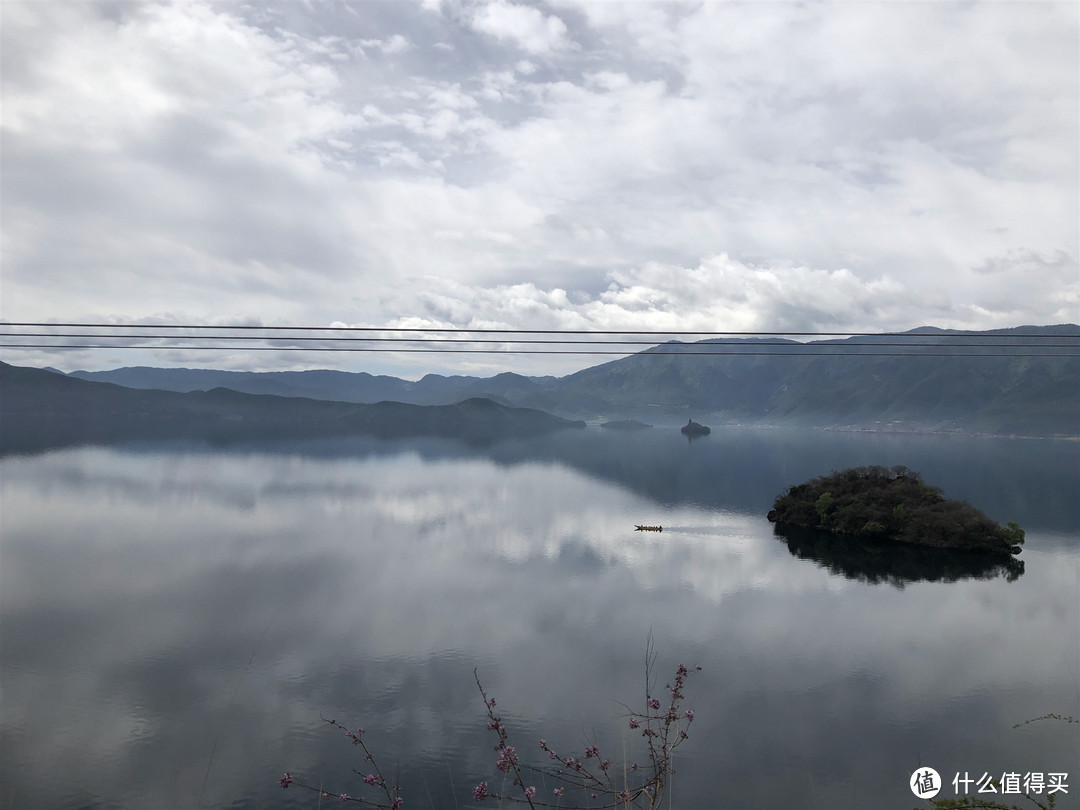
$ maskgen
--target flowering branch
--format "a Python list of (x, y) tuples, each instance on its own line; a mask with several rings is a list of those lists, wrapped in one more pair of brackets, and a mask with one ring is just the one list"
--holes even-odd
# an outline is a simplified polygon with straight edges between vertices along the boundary
[[(474, 678), (483, 700), (488, 718), (487, 729), (496, 733), (499, 742), (493, 747), (498, 753), (496, 764), (497, 769), (506, 773), (512, 772), (514, 776), (513, 784), (522, 788), (523, 799), (532, 809), (538, 805), (534, 801), (536, 793), (536, 786), (525, 787), (521, 772), (521, 768), (515, 747), (507, 745), (508, 735), (500, 717), (495, 714), (496, 699), (488, 697), (479, 679), (478, 671), (474, 668)], [(473, 793), (474, 799), (479, 802), (489, 797), (507, 799), (511, 801), (523, 801), (516, 797), (507, 797), (489, 793), (486, 780), (475, 787)]]
[(373, 801), (362, 796), (352, 796), (347, 793), (332, 793), (296, 780), (292, 773), (286, 772), (279, 781), (281, 788), (287, 788), (292, 784), (321, 794), (321, 799), (338, 799), (342, 801), (364, 804), (383, 810), (397, 810), (404, 804), (404, 800), (400, 795), (400, 788), (396, 785), (391, 786), (383, 776), (375, 761), (374, 757), (362, 739), (365, 729), (359, 728), (354, 732), (332, 719), (321, 717), (328, 724), (343, 731), (346, 737), (350, 739), (353, 745), (358, 745), (364, 751), (364, 761), (370, 763), (371, 772), (366, 775), (359, 771), (353, 771), (361, 776), (366, 785), (379, 788), (383, 791), (386, 797), (386, 804), (381, 800)]
[[(530, 808), (559, 807), (567, 789), (587, 794), (587, 805), (567, 805), (568, 810), (583, 808), (647, 807), (651, 810), (659, 807), (674, 770), (673, 757), (675, 750), (689, 737), (688, 730), (694, 719), (694, 710), (681, 710), (685, 683), (690, 671), (685, 665), (679, 665), (673, 682), (664, 685), (670, 695), (666, 707), (653, 695), (652, 668), (655, 656), (650, 645), (646, 653), (646, 699), (644, 712), (634, 712), (628, 708), (630, 730), (642, 729), (649, 753), (649, 776), (636, 785), (615, 786), (611, 778), (612, 761), (602, 756), (599, 746), (594, 743), (587, 745), (581, 759), (560, 754), (541, 739), (538, 747), (561, 767), (545, 773), (561, 783), (554, 791), (555, 804), (538, 799), (534, 785), (526, 787), (516, 749), (509, 744), (509, 736), (501, 719), (495, 712), (496, 701), (486, 693), (475, 669), (474, 676), (488, 715), (487, 729), (496, 733), (498, 741), (494, 748), (498, 753), (495, 767), (514, 776), (513, 784), (521, 789), (523, 796), (492, 793), (486, 780), (473, 789), (473, 797), (478, 802), (488, 798), (504, 801), (527, 803)], [(632, 763), (628, 772), (642, 774), (637, 763)]]
[[(548, 770), (522, 764), (501, 717), (495, 712), (496, 700), (487, 694), (474, 668), (474, 677), (487, 713), (487, 729), (495, 733), (496, 769), (513, 778), (514, 791), (509, 795), (491, 791), (488, 782), (482, 781), (473, 788), (473, 799), (478, 802), (488, 799), (525, 804), (530, 808), (564, 808), (568, 810), (600, 810), (619, 807), (658, 810), (675, 771), (673, 765), (674, 752), (689, 736), (688, 731), (694, 720), (694, 710), (682, 710), (683, 689), (691, 671), (681, 663), (677, 668), (673, 682), (665, 684), (669, 696), (664, 703), (655, 695), (652, 670), (655, 659), (651, 641), (646, 649), (645, 670), (645, 711), (634, 711), (627, 707), (630, 731), (640, 730), (648, 752), (648, 765), (640, 768), (637, 762), (622, 767), (624, 778), (621, 787), (612, 780), (612, 760), (603, 756), (600, 746), (594, 741), (587, 744), (580, 758), (561, 754), (541, 738), (538, 746), (554, 764)], [(291, 773), (286, 772), (278, 782), (283, 789), (293, 785), (317, 792), (323, 798), (365, 804), (380, 810), (398, 810), (404, 803), (399, 786), (386, 782), (363, 738), (363, 728), (352, 731), (332, 719), (322, 718), (328, 724), (342, 731), (352, 744), (361, 747), (371, 772), (367, 774), (357, 771), (367, 786), (381, 790), (385, 798), (374, 799), (342, 793), (332, 793), (297, 780)], [(536, 785), (528, 785), (524, 773), (527, 769), (558, 782), (549, 801), (538, 798)], [(562, 805), (567, 791), (581, 796), (578, 804)]]

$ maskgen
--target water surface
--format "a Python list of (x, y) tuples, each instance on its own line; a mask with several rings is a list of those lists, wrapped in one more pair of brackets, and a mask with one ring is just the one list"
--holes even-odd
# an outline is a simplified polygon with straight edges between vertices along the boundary
[[(0, 460), (3, 485), (0, 572), (0, 806), (15, 808), (315, 808), (315, 795), (276, 787), (283, 770), (333, 790), (362, 794), (357, 753), (319, 715), (363, 727), (383, 769), (403, 786), (408, 808), (472, 806), (471, 785), (498, 777), (473, 668), (498, 702), (518, 749), (539, 766), (538, 738), (576, 755), (594, 739), (613, 760), (641, 758), (619, 702), (640, 705), (647, 638), (654, 639), (661, 686), (679, 662), (703, 667), (686, 689), (696, 722), (676, 764), (675, 807), (909, 808), (918, 804), (906, 781), (920, 763), (942, 772), (1078, 771), (1079, 726), (1047, 721), (1012, 727), (1048, 712), (1080, 716), (1080, 475), (1076, 443), (760, 430), (721, 430), (692, 444), (670, 429), (618, 435), (593, 429), (473, 449), (442, 441), (382, 442), (364, 439), (251, 446), (149, 445), (76, 448)], [(858, 550), (825, 560), (776, 536), (764, 516), (777, 493), (805, 478), (855, 464), (905, 465), (1000, 521), (1016, 520), (1028, 531), (1023, 574), (873, 564)], [(1080, 773), (1074, 786), (1058, 807), (1077, 807)], [(638, 522), (665, 526), (661, 534), (634, 533)], [(539, 773), (535, 781), (548, 796), (553, 783)]]

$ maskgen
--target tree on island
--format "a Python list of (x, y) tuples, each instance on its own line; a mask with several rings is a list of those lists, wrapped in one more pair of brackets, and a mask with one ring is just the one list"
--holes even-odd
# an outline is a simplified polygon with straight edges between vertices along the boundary
[(939, 488), (924, 483), (919, 474), (905, 467), (870, 466), (846, 469), (794, 486), (777, 498), (767, 518), (772, 522), (822, 530), (836, 534), (895, 541), (946, 549), (1017, 553), (1024, 540), (1024, 532), (1014, 521), (1002, 526), (968, 503), (944, 498)]

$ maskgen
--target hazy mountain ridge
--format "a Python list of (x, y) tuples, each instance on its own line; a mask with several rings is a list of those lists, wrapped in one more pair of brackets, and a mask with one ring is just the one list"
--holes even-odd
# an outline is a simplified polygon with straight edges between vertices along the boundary
[(436, 436), (483, 442), (514, 436), (527, 436), (568, 427), (584, 427), (584, 423), (562, 419), (535, 409), (510, 407), (485, 399), (472, 397), (450, 405), (426, 406), (387, 401), (364, 404), (240, 392), (219, 386), (208, 391), (180, 392), (130, 388), (111, 383), (88, 381), (43, 370), (0, 364), (0, 449), (30, 449), (81, 442), (125, 439), (204, 438), (217, 440), (358, 435), (372, 435), (381, 437)]
[[(490, 378), (430, 375), (414, 382), (386, 376), (332, 371), (272, 372), (232, 372), (186, 369), (128, 368), (102, 372), (73, 372), (71, 376), (143, 388), (154, 387), (187, 391), (222, 386), (248, 392), (355, 402), (389, 399), (416, 404), (447, 404), (468, 397), (484, 396), (506, 405), (534, 407), (571, 419), (635, 418), (652, 423), (684, 421), (688, 417), (724, 422), (968, 431), (1032, 435), (1080, 435), (1080, 339), (1075, 338), (1080, 326), (1064, 324), (1051, 326), (1024, 326), (979, 332), (920, 327), (897, 336), (881, 335), (835, 338), (804, 343), (780, 338), (719, 338), (693, 343), (669, 342), (559, 378), (504, 373)], [(1013, 347), (992, 345), (1018, 334), (1036, 335)], [(957, 335), (966, 343), (988, 346), (957, 346)], [(1038, 348), (1038, 343), (1068, 344)], [(1072, 351), (1072, 357), (1051, 356)]]
[[(691, 344), (663, 344), (638, 355), (593, 367), (561, 379), (557, 389), (536, 397), (535, 405), (555, 413), (590, 418), (597, 412), (611, 418), (640, 418), (646, 421), (691, 417), (730, 422), (970, 431), (1030, 435), (1080, 435), (1080, 357), (1075, 356), (1080, 340), (1056, 338), (1053, 343), (1069, 343), (1069, 348), (958, 347), (949, 335), (964, 334), (964, 343), (990, 343), (1004, 333), (1040, 334), (1028, 344), (1079, 331), (1074, 325), (1056, 327), (1024, 327), (980, 333), (961, 333), (925, 328), (916, 331), (920, 338), (904, 338), (902, 348), (871, 345), (900, 341), (886, 336), (848, 338), (799, 344), (792, 341), (751, 341), (727, 339)], [(703, 351), (722, 351), (731, 347), (740, 354), (675, 354), (698, 347)], [(1072, 357), (1049, 356), (1073, 350)], [(902, 351), (910, 356), (888, 356)]]
[(181, 392), (204, 391), (219, 387), (252, 394), (268, 394), (368, 404), (381, 401), (393, 401), (419, 405), (451, 404), (465, 398), (489, 395), (501, 399), (509, 392), (523, 393), (544, 388), (546, 383), (557, 379), (552, 377), (527, 377), (509, 372), (487, 378), (469, 376), (428, 374), (416, 382), (385, 375), (327, 370), (276, 372), (258, 372), (137, 366), (97, 372), (75, 371), (67, 375), (89, 381), (106, 382), (138, 389), (154, 389)]

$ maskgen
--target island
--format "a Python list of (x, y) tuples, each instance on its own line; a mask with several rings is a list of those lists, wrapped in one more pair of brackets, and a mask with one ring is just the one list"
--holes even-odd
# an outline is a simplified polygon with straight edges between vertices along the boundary
[(695, 422), (691, 418), (686, 425), (681, 428), (681, 432), (688, 437), (695, 437), (707, 435), (711, 433), (711, 429), (708, 427)]
[(834, 535), (891, 541), (949, 550), (1014, 554), (1020, 553), (1025, 532), (1014, 521), (1002, 526), (968, 503), (944, 498), (939, 488), (926, 484), (917, 473), (903, 466), (892, 467), (871, 466), (846, 469), (793, 486), (777, 498), (767, 518), (779, 526), (792, 526), (823, 531)]

